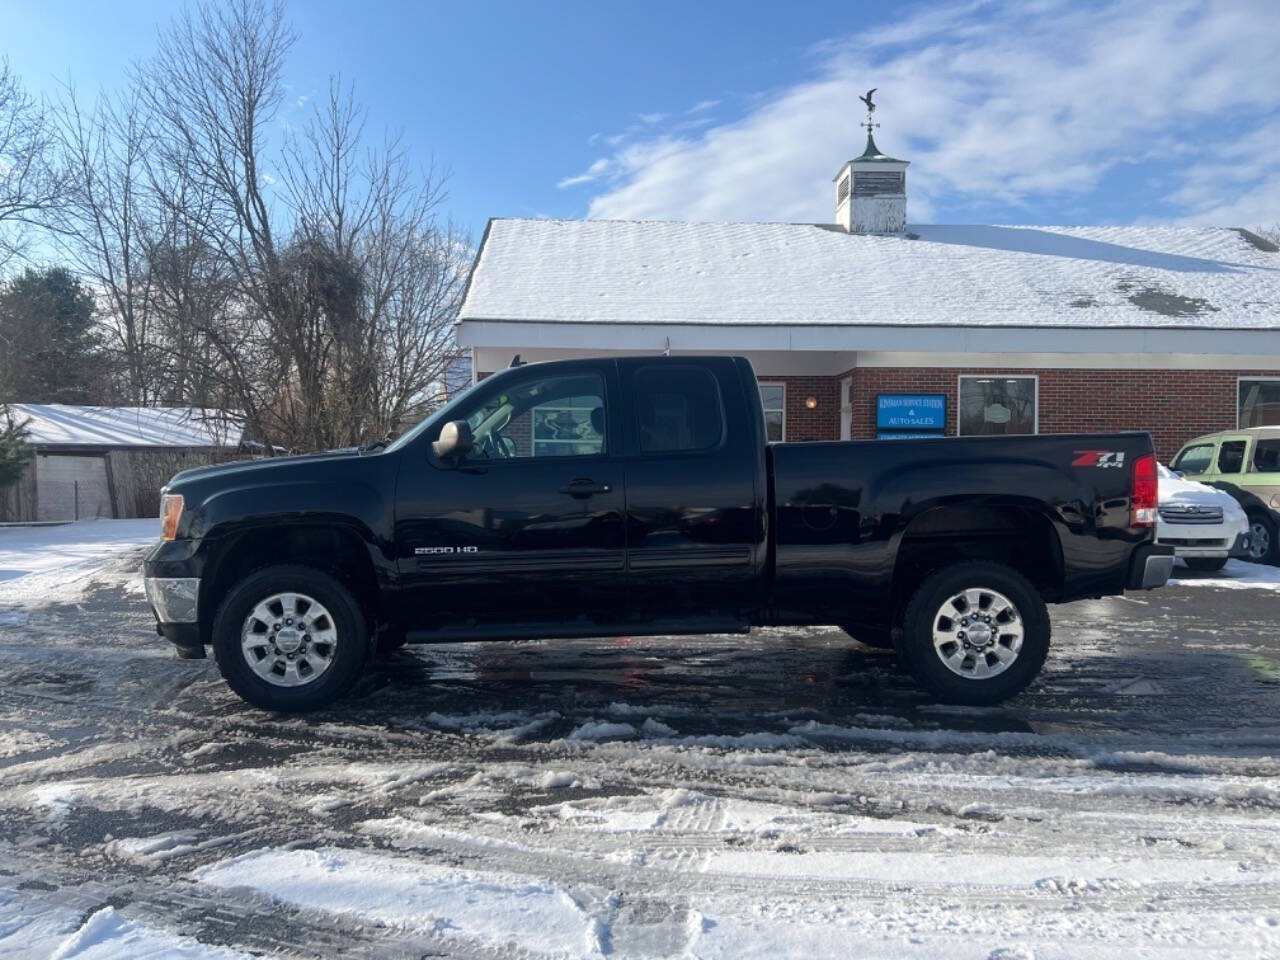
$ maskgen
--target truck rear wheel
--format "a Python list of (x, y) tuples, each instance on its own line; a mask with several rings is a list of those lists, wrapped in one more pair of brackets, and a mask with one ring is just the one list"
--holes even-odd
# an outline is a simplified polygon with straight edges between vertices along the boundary
[(1024, 577), (1004, 565), (987, 562), (968, 562), (949, 566), (930, 575), (914, 593), (906, 610), (897, 649), (904, 665), (926, 689), (944, 701), (973, 705), (991, 705), (1005, 700), (1024, 690), (1036, 677), (1047, 655), (1050, 635), (1048, 612), (1035, 587)]
[(224, 679), (239, 696), (255, 706), (278, 711), (305, 711), (325, 706), (347, 692), (362, 673), (370, 648), (368, 627), (358, 603), (341, 583), (319, 570), (299, 565), (280, 565), (257, 571), (235, 585), (222, 601), (213, 625), (214, 655)]

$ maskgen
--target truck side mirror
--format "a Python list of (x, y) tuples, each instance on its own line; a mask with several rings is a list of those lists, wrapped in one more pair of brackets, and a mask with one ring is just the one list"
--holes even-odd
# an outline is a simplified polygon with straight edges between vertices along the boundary
[(470, 426), (465, 420), (447, 422), (442, 428), (438, 439), (433, 443), (432, 448), (436, 456), (443, 460), (454, 460), (464, 458), (473, 449), (473, 436)]

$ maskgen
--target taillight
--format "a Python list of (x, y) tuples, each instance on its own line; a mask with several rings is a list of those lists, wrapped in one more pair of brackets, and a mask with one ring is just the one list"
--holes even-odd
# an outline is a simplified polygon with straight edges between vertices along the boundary
[(185, 500), (181, 494), (163, 494), (160, 513), (161, 525), (161, 535), (163, 540), (170, 541), (175, 539)]
[(1147, 454), (1135, 459), (1133, 468), (1131, 492), (1131, 525), (1137, 527), (1147, 527), (1156, 525), (1158, 517), (1158, 477), (1156, 454)]

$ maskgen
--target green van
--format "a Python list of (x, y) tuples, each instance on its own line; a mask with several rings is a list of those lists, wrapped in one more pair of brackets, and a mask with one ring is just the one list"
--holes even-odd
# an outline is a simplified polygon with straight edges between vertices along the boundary
[(1250, 520), (1250, 560), (1280, 564), (1280, 425), (1225, 431), (1196, 438), (1185, 444), (1172, 461), (1171, 468), (1182, 476), (1220, 488), (1232, 494), (1244, 508)]

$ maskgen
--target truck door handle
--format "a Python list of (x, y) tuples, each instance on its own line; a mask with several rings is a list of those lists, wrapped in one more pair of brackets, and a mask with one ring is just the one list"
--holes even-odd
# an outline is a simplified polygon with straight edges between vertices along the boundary
[(597, 494), (605, 494), (611, 491), (610, 485), (606, 483), (600, 484), (589, 478), (578, 478), (559, 488), (559, 492), (576, 498), (585, 498)]

